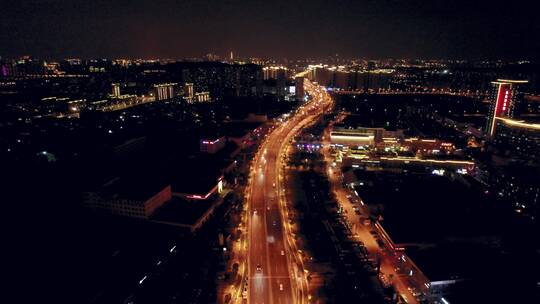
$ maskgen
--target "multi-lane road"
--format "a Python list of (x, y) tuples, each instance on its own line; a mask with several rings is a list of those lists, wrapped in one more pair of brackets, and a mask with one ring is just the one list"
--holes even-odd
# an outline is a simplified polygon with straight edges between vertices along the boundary
[[(283, 188), (282, 179), (286, 147), (290, 144), (292, 138), (304, 128), (317, 121), (325, 111), (333, 105), (333, 100), (321, 87), (305, 80), (305, 89), (313, 99), (299, 107), (291, 117), (277, 125), (267, 136), (261, 145), (252, 163), (247, 193), (248, 212), (247, 223), (248, 241), (247, 252), (244, 256), (246, 265), (238, 295), (243, 294), (243, 303), (310, 303), (309, 289), (307, 277), (308, 270), (304, 267), (302, 256), (297, 249), (294, 234), (292, 230)], [(416, 302), (408, 288), (409, 284), (396, 273), (389, 256), (385, 255), (375, 241), (368, 228), (361, 225), (353, 225), (354, 233), (360, 236), (372, 254), (377, 253), (382, 257), (382, 271), (387, 274), (391, 273), (396, 278), (393, 283), (402, 296), (407, 296), (409, 302)], [(346, 196), (345, 190), (341, 188), (337, 178), (332, 171), (329, 175), (333, 190), (341, 205), (348, 210), (348, 215), (354, 217), (355, 213)], [(324, 149), (327, 161), (329, 161), (328, 150)], [(329, 136), (325, 133), (326, 147)], [(359, 223), (360, 219), (354, 219), (353, 223)]]
[(295, 135), (303, 128), (315, 122), (332, 103), (331, 98), (319, 87), (305, 80), (305, 90), (310, 93), (312, 99), (300, 107), (287, 119), (270, 132), (258, 151), (252, 164), (248, 192), (248, 217), (247, 221), (248, 239), (247, 266), (246, 276), (243, 281), (244, 301), (250, 303), (308, 303), (309, 291), (306, 275), (307, 271), (304, 267), (302, 258), (298, 251), (289, 221), (287, 206), (282, 189), (282, 171), (284, 164), (285, 149)]

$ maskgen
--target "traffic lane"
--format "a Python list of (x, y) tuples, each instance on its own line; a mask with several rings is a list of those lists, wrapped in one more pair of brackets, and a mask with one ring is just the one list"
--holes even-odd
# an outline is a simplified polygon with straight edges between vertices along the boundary
[[(275, 236), (268, 233), (269, 227), (274, 221), (271, 215), (267, 214), (266, 204), (271, 204), (267, 199), (273, 191), (275, 179), (274, 168), (276, 159), (274, 149), (280, 148), (272, 144), (264, 150), (267, 152), (262, 154), (259, 163), (264, 166), (260, 174), (260, 184), (254, 192), (252, 199), (254, 209), (258, 211), (252, 225), (254, 239), (251, 241), (257, 245), (252, 249), (252, 254), (257, 256), (253, 258), (253, 262), (251, 266), (252, 278), (253, 283), (251, 287), (252, 295), (249, 302), (256, 303), (260, 303), (266, 300), (273, 303), (273, 284), (272, 279), (273, 275), (270, 261), (275, 259), (269, 256), (271, 252), (269, 246), (269, 242), (274, 242)], [(260, 229), (259, 222), (259, 216), (264, 219), (265, 229)], [(285, 268), (285, 273), (287, 272), (286, 263), (281, 263)], [(270, 142), (272, 143), (273, 138), (269, 138)]]
[(282, 217), (281, 207), (278, 196), (277, 189), (273, 186), (278, 184), (278, 178), (279, 160), (281, 148), (290, 131), (285, 129), (282, 133), (277, 136), (278, 138), (274, 144), (276, 148), (273, 160), (275, 163), (275, 170), (272, 175), (273, 184), (271, 193), (276, 198), (272, 200), (271, 208), (269, 212), (270, 215), (273, 219), (269, 229), (275, 237), (274, 244), (273, 242), (274, 249), (269, 253), (272, 260), (276, 262), (273, 271), (275, 275), (273, 278), (273, 286), (278, 286), (277, 298), (273, 299), (277, 302), (282, 303), (291, 303), (294, 298), (292, 294), (291, 278), (287, 255), (286, 254), (286, 239), (284, 228), (284, 221), (287, 220)]
[(267, 267), (267, 258), (266, 245), (264, 241), (266, 235), (264, 230), (265, 226), (265, 222), (259, 211), (256, 214), (252, 212), (250, 250), (249, 269), (249, 302), (254, 303), (269, 303), (270, 299), (268, 291), (268, 279), (263, 276), (257, 269), (258, 266), (263, 267)]
[(250, 303), (270, 303), (269, 280), (262, 273), (258, 271), (258, 267), (267, 269), (268, 265), (266, 242), (266, 228), (264, 212), (264, 194), (265, 174), (263, 156), (261, 153), (256, 160), (256, 175), (254, 183), (255, 187), (252, 186), (251, 205), (250, 214), (251, 218), (250, 225), (250, 242), (249, 265), (249, 293), (248, 298)]
[[(292, 303), (292, 292), (290, 280), (289, 266), (285, 249), (285, 240), (281, 236), (283, 232), (282, 227), (282, 223), (278, 221), (270, 223), (271, 227), (267, 227), (272, 231), (271, 235), (275, 237), (273, 241), (270, 245), (273, 249), (269, 251), (269, 256), (272, 262), (271, 268), (272, 274), (271, 283), (275, 290), (274, 303)], [(272, 213), (277, 217), (279, 216), (279, 210), (274, 209)]]
[(272, 262), (270, 272), (272, 273), (271, 282), (274, 291), (274, 303), (292, 303), (292, 290), (290, 284), (289, 270), (287, 258), (285, 254), (285, 243), (283, 227), (283, 220), (281, 215), (281, 211), (278, 199), (277, 190), (278, 177), (276, 172), (278, 168), (278, 154), (280, 150), (283, 139), (283, 134), (278, 134), (277, 139), (272, 145), (270, 149), (271, 153), (268, 159), (269, 163), (268, 180), (265, 185), (267, 197), (267, 225), (269, 248), (269, 257)]
[[(253, 183), (251, 189), (253, 194), (251, 200), (255, 210), (260, 210), (260, 201), (265, 202), (264, 198), (267, 196), (264, 189), (269, 189), (271, 183), (273, 189), (277, 181), (277, 176), (274, 169), (273, 173), (266, 168), (277, 169), (276, 162), (281, 145), (285, 143), (283, 141), (293, 132), (298, 131), (298, 123), (306, 123), (308, 119), (316, 117), (314, 116), (307, 115), (305, 116), (299, 117), (298, 121), (290, 121), (293, 126), (292, 130), (283, 129), (284, 133), (275, 133), (276, 137), (269, 136), (268, 141), (271, 146), (267, 146), (264, 151), (268, 151), (256, 159), (257, 167), (264, 167), (262, 174), (257, 177), (262, 185), (258, 190), (253, 189)], [(286, 284), (284, 284), (283, 289), (285, 295), (284, 300), (286, 304), (291, 302), (292, 287), (287, 288)], [(282, 270), (288, 275), (288, 270), (287, 257), (284, 256), (283, 261), (277, 264), (282, 266)], [(263, 293), (272, 301), (272, 286), (268, 286)], [(265, 251), (267, 256), (266, 259), (268, 262), (270, 250), (268, 248), (263, 247), (253, 248)], [(254, 294), (256, 298), (249, 300), (252, 302), (260, 300), (259, 294)], [(271, 263), (267, 262), (266, 265), (270, 276), (272, 271), (269, 267)], [(260, 275), (255, 274), (256, 282), (260, 281)], [(261, 264), (253, 265), (256, 273), (257, 271), (257, 265), (265, 264), (263, 260)], [(284, 246), (283, 233), (281, 233), (280, 240)], [(268, 235), (265, 231), (263, 240), (268, 239)], [(250, 250), (250, 257), (255, 250)], [(261, 283), (262, 286), (273, 284), (267, 284)], [(280, 219), (281, 213), (277, 213)], [(262, 192), (262, 201), (260, 198), (261, 193)], [(262, 239), (257, 236), (258, 241)], [(271, 182), (275, 179), (275, 184)], [(277, 300), (281, 302), (281, 297)], [(264, 191), (260, 191), (261, 187)], [(255, 203), (259, 201), (259, 205)], [(255, 241), (252, 237), (251, 241)], [(250, 270), (251, 274), (254, 271)], [(268, 153), (269, 149), (271, 153)], [(262, 209), (265, 209), (264, 205)], [(267, 212), (265, 210), (261, 212)], [(252, 234), (253, 237), (256, 234)], [(257, 289), (254, 286), (253, 289)], [(281, 255), (281, 249), (280, 252), (280, 257)], [(283, 227), (281, 222), (281, 227)]]

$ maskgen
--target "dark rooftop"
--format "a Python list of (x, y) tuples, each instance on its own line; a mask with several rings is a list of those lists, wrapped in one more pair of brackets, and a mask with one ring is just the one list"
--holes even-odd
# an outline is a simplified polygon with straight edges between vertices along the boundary
[(215, 202), (214, 200), (207, 200), (189, 201), (173, 196), (173, 198), (163, 206), (156, 211), (152, 217), (152, 220), (192, 226), (210, 209)]
[(351, 114), (346, 117), (342, 124), (336, 124), (336, 126), (349, 127), (355, 128), (359, 127), (370, 128), (383, 128), (390, 131), (398, 129), (398, 121), (397, 117), (389, 117), (381, 115), (373, 115), (355, 114)]
[(206, 155), (200, 154), (202, 155), (192, 156), (182, 161), (178, 161), (171, 165), (170, 168), (172, 191), (179, 193), (202, 194), (206, 194), (216, 185), (218, 178), (222, 176), (222, 171), (226, 166), (226, 164), (232, 162), (210, 154)]
[(236, 122), (229, 122), (222, 125), (222, 131), (225, 136), (230, 137), (240, 137), (252, 131), (261, 125), (261, 123), (255, 122), (243, 122), (240, 121)]
[(165, 180), (156, 176), (153, 177), (149, 176), (133, 176), (129, 177), (125, 176), (116, 178), (105, 184), (100, 190), (100, 194), (104, 196), (117, 196), (123, 198), (137, 200), (146, 200), (152, 197), (169, 185)]
[(454, 243), (450, 246), (435, 246), (407, 248), (406, 253), (429, 279), (431, 281), (470, 279), (473, 272), (478, 272), (478, 267), (486, 267), (480, 263), (483, 259), (487, 262), (489, 254), (488, 250), (483, 250), (478, 246), (459, 245)]
[(500, 221), (502, 217), (496, 203), (480, 193), (468, 188), (464, 185), (457, 181), (452, 181), (448, 178), (425, 174), (377, 172), (378, 173), (355, 170), (359, 180), (364, 181), (364, 186), (355, 187), (360, 196), (370, 206), (381, 211), (383, 218), (382, 225), (388, 232), (396, 244), (420, 243), (425, 244), (435, 243), (445, 239), (458, 239), (465, 238), (476, 239), (480, 242), (484, 242), (484, 237), (488, 237), (501, 231)]
[(205, 127), (201, 129), (200, 133), (201, 139), (215, 139), (219, 138), (223, 136), (228, 137), (241, 137), (259, 127), (262, 124), (258, 122), (231, 121), (233, 122), (227, 122), (220, 125), (210, 126)]

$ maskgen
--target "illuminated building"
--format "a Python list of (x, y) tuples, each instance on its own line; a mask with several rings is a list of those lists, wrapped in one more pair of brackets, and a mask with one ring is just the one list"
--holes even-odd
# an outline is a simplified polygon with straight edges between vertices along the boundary
[(136, 105), (140, 103), (140, 99), (135, 95), (131, 95), (125, 94), (126, 95), (112, 96), (104, 102), (100, 101), (94, 103), (94, 109), (100, 111), (114, 111), (123, 109), (131, 107)]
[(337, 129), (333, 130), (330, 134), (331, 144), (335, 145), (352, 146), (374, 146), (375, 142), (376, 130), (369, 128), (358, 128), (356, 129)]
[(403, 137), (403, 130), (386, 130), (385, 128), (377, 127), (360, 127), (352, 129), (353, 128), (344, 128), (336, 127), (330, 132), (331, 144), (351, 147), (364, 146), (369, 146), (373, 147), (377, 144), (386, 142), (390, 144)]
[(289, 71), (286, 67), (282, 66), (268, 66), (263, 68), (263, 80), (275, 79), (276, 83), (276, 95), (279, 97), (284, 97), (286, 92), (286, 82), (289, 77)]
[(526, 160), (535, 160), (540, 162), (540, 124), (527, 123), (522, 121), (504, 118), (498, 118), (495, 123), (497, 131), (493, 138), (493, 142), (497, 148), (499, 150), (505, 155)]
[(320, 66), (310, 66), (310, 72), (308, 77), (312, 80), (326, 87), (344, 90), (376, 91), (383, 88), (387, 88), (395, 71), (391, 69), (360, 70), (356, 68), (350, 68), (343, 66)]
[(120, 90), (120, 84), (116, 83), (112, 83), (111, 85), (112, 89), (112, 96), (117, 97), (121, 95)]
[(15, 76), (16, 74), (15, 66), (10, 62), (6, 62), (8, 63), (4, 63), (0, 64), (0, 76), (6, 77), (9, 76)]
[(263, 79), (265, 80), (272, 79), (285, 78), (288, 76), (288, 72), (289, 72), (287, 68), (283, 66), (267, 66), (263, 68)]
[(400, 142), (400, 146), (402, 151), (420, 152), (423, 154), (435, 154), (443, 152), (446, 153), (450, 153), (454, 151), (455, 147), (453, 143), (448, 142), (444, 142), (440, 140), (434, 139), (425, 139), (411, 138), (407, 138)]
[(175, 89), (176, 83), (165, 83), (167, 84), (162, 84), (154, 85), (154, 91), (155, 101), (172, 99), (175, 95)]
[(215, 54), (210, 53), (205, 55), (205, 59), (209, 61), (219, 61), (220, 57), (219, 56)]
[(226, 96), (258, 96), (262, 95), (262, 70), (261, 66), (252, 64), (229, 64), (221, 62), (184, 62), (167, 65), (166, 68), (178, 71), (181, 75), (181, 79), (184, 84), (184, 97), (187, 102), (191, 102), (190, 97), (193, 97), (195, 90), (190, 91), (190, 83), (198, 91), (208, 91), (214, 100), (219, 100)]
[(194, 87), (193, 83), (185, 83), (184, 86), (184, 99), (186, 99), (189, 103), (193, 102), (194, 94)]
[(512, 118), (517, 114), (516, 109), (518, 105), (520, 97), (517, 89), (519, 85), (529, 82), (525, 80), (509, 80), (499, 79), (491, 83), (492, 84), (489, 98), (490, 102), (490, 106), (487, 119), (486, 131), (485, 132), (487, 136), (491, 137), (495, 134), (497, 125), (496, 122), (497, 118)]
[(42, 103), (41, 103), (37, 110), (42, 115), (57, 115), (61, 116), (80, 112), (80, 110), (85, 108), (86, 103), (86, 99), (71, 100), (68, 98), (62, 97), (64, 98), (52, 97), (41, 98)]
[(103, 185), (96, 191), (91, 191), (83, 193), (83, 202), (85, 206), (96, 211), (106, 212), (111, 214), (136, 218), (147, 219), (160, 207), (172, 198), (171, 190), (171, 186), (157, 183), (152, 184), (149, 180), (127, 180), (120, 178), (116, 178)]
[(194, 101), (199, 102), (197, 103), (209, 102), (211, 101), (210, 97), (210, 93), (208, 92), (197, 92), (194, 97)]

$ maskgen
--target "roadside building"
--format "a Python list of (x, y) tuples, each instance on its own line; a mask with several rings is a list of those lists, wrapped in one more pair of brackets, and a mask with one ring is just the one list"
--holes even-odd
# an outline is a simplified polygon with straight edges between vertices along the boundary
[(118, 177), (100, 186), (96, 190), (83, 192), (83, 205), (98, 212), (105, 212), (110, 214), (130, 217), (142, 219), (148, 219), (158, 208), (171, 199), (171, 186), (165, 183), (153, 181), (153, 179), (120, 178)]

